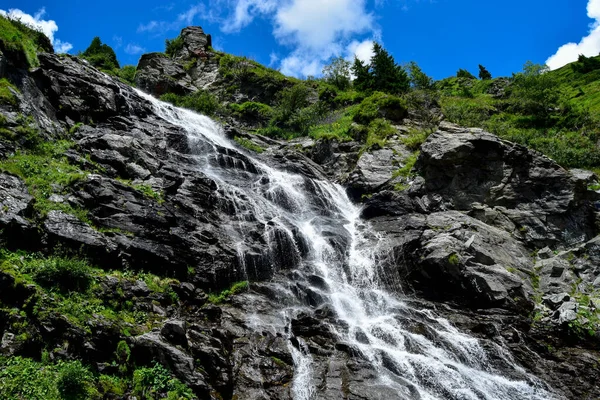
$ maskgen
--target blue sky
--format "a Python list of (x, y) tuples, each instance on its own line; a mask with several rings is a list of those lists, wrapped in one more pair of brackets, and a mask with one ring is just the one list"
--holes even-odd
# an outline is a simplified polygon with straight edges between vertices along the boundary
[(371, 40), (379, 40), (399, 63), (416, 61), (425, 72), (437, 79), (452, 75), (461, 67), (476, 73), (478, 64), (484, 64), (494, 76), (505, 76), (517, 71), (529, 60), (556, 68), (575, 59), (579, 53), (596, 56), (600, 51), (600, 0), (507, 0), (503, 1), (443, 0), (238, 0), (168, 1), (144, 0), (114, 1), (0, 0), (0, 10), (10, 11), (24, 20), (38, 24), (53, 40), (57, 49), (74, 53), (85, 50), (95, 35), (114, 48), (121, 64), (136, 64), (142, 52), (164, 51), (164, 40), (178, 35), (180, 29), (188, 25), (199, 25), (212, 35), (214, 47), (227, 52), (247, 56), (294, 76), (319, 75), (323, 65), (333, 56), (369, 58)]

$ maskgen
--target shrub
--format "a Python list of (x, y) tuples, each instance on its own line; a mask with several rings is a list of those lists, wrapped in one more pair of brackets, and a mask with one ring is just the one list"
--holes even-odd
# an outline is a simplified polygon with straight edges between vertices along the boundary
[(254, 122), (263, 123), (269, 120), (273, 113), (273, 109), (269, 106), (265, 104), (258, 102), (245, 102), (241, 104), (236, 104), (234, 103), (229, 105), (230, 109), (241, 118), (245, 120)]
[(145, 398), (161, 398), (160, 394), (167, 394), (170, 398), (183, 399), (195, 399), (193, 392), (177, 379), (172, 377), (170, 372), (160, 364), (156, 363), (150, 368), (140, 368), (135, 371), (133, 377), (133, 394)]
[(85, 174), (78, 168), (70, 164), (63, 154), (74, 144), (68, 141), (40, 142), (38, 132), (30, 127), (15, 130), (18, 135), (25, 135), (27, 145), (30, 141), (32, 149), (17, 152), (10, 158), (0, 161), (0, 170), (16, 175), (23, 179), (31, 195), (35, 198), (34, 207), (43, 218), (51, 210), (60, 210), (76, 216), (84, 222), (89, 222), (86, 211), (77, 209), (66, 203), (50, 202), (49, 197), (54, 193), (65, 193), (70, 185), (84, 178)]
[(100, 37), (95, 37), (92, 41), (90, 45), (80, 56), (90, 62), (90, 64), (102, 70), (107, 70), (112, 71), (120, 68), (115, 52), (110, 46), (102, 43)]
[(363, 124), (367, 125), (372, 121), (380, 117), (384, 117), (393, 121), (401, 121), (407, 114), (406, 104), (404, 100), (398, 97), (379, 92), (375, 92), (374, 94), (364, 100), (363, 100), (354, 116), (354, 121)]
[(391, 126), (389, 122), (383, 119), (375, 119), (369, 124), (368, 129), (368, 134), (364, 148), (364, 150), (374, 148), (381, 148), (385, 147), (387, 137), (388, 137), (398, 132)]
[(478, 79), (475, 76), (468, 71), (464, 69), (459, 69), (457, 72), (456, 77), (458, 78), (462, 78), (471, 79), (473, 80)]
[(127, 65), (121, 68), (122, 69), (115, 70), (116, 75), (123, 81), (128, 84), (133, 85), (136, 72), (136, 66), (132, 65)]
[(17, 98), (13, 92), (18, 92), (17, 88), (9, 82), (5, 77), (0, 80), (0, 104), (3, 104), (15, 106), (17, 105)]
[(184, 43), (183, 38), (180, 36), (175, 37), (177, 38), (171, 39), (166, 39), (165, 42), (165, 54), (172, 58), (174, 57), (176, 53), (183, 49)]
[(46, 259), (41, 259), (36, 262), (32, 263), (28, 266), (29, 271), (33, 276), (34, 280), (44, 287), (56, 287), (63, 291), (74, 291), (83, 292), (88, 289), (92, 281), (92, 271), (90, 266), (83, 260), (74, 258), (70, 259), (55, 257), (51, 257)]
[(73, 361), (62, 365), (60, 369), (56, 385), (63, 399), (68, 400), (80, 400), (88, 397), (88, 388), (92, 380), (92, 374), (78, 361)]
[(331, 63), (323, 68), (323, 76), (326, 82), (334, 86), (338, 89), (343, 91), (350, 87), (351, 83), (350, 67), (350, 63), (340, 56), (333, 59)]
[(220, 104), (214, 96), (208, 92), (203, 90), (198, 90), (198, 91), (188, 95), (182, 96), (172, 93), (166, 93), (160, 97), (161, 100), (172, 104), (179, 107), (183, 107), (207, 115), (214, 115), (219, 108)]

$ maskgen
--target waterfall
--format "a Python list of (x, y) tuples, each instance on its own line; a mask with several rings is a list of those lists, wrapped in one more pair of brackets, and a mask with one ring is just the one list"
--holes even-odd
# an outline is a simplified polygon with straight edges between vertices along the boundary
[[(499, 346), (492, 359), (479, 341), (460, 331), (430, 310), (414, 308), (400, 297), (384, 290), (379, 278), (380, 272), (377, 263), (378, 245), (387, 239), (375, 236), (360, 218), (360, 209), (351, 202), (342, 187), (333, 183), (275, 169), (237, 146), (225, 137), (219, 124), (204, 116), (166, 104), (138, 91), (139, 95), (152, 103), (158, 116), (185, 130), (199, 172), (216, 181), (223, 207), (233, 210), (231, 235), (238, 244), (240, 261), (249, 260), (247, 238), (250, 234), (248, 221), (264, 228), (259, 233), (269, 245), (264, 251), (261, 268), (271, 268), (276, 272), (282, 268), (295, 269), (300, 279), (310, 277), (304, 283), (321, 302), (329, 305), (341, 323), (331, 327), (340, 342), (352, 346), (373, 366), (378, 380), (374, 385), (383, 387), (399, 399), (475, 399), (508, 400), (520, 399), (543, 400), (559, 398), (546, 390), (547, 386), (521, 369), (512, 359), (509, 352)], [(314, 362), (306, 344), (300, 339), (289, 345), (296, 366), (292, 394), (296, 400), (307, 400), (319, 397), (312, 376)], [(289, 335), (291, 331), (289, 321), (300, 312), (310, 312), (311, 307), (304, 296), (282, 287), (281, 292), (285, 298), (278, 323), (276, 317), (249, 316), (249, 323), (262, 328), (267, 326)], [(511, 370), (511, 378), (504, 376), (499, 372), (498, 364)], [(245, 269), (256, 269), (257, 265), (245, 262)]]

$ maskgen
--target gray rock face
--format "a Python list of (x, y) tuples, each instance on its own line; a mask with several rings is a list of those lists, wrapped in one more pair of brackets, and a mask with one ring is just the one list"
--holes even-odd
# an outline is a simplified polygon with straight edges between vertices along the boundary
[(503, 228), (512, 223), (526, 241), (538, 247), (562, 245), (570, 246), (591, 239), (595, 233), (594, 210), (589, 200), (585, 185), (551, 160), (536, 152), (519, 145), (503, 141), (495, 136), (476, 129), (465, 129), (445, 124), (422, 146), (421, 154), (415, 167), (418, 173), (424, 178), (414, 190), (420, 192), (435, 205), (435, 196), (441, 196), (436, 208), (456, 209), (467, 212), (483, 204), (481, 211), (473, 212), (473, 216), (485, 222)]
[(192, 26), (182, 29), (180, 36), (183, 41), (183, 47), (175, 53), (175, 58), (191, 59), (192, 58), (208, 58), (208, 54), (206, 53), (212, 45), (211, 36), (205, 34), (202, 28), (198, 26)]
[(192, 85), (191, 80), (181, 64), (162, 53), (149, 53), (142, 55), (138, 64), (135, 80), (137, 87), (146, 92), (159, 96), (165, 93), (176, 93), (181, 95), (191, 93), (197, 89)]

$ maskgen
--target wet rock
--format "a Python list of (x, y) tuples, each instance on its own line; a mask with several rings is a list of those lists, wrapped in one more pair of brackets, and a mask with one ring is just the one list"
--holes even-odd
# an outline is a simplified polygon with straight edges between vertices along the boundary
[(136, 360), (142, 363), (149, 363), (153, 360), (155, 360), (172, 370), (179, 379), (191, 387), (198, 396), (203, 396), (207, 398), (210, 389), (202, 375), (196, 370), (193, 357), (180, 350), (174, 346), (164, 341), (159, 332), (151, 332), (137, 337), (132, 340), (133, 344), (132, 353)]
[(171, 343), (185, 347), (187, 347), (186, 328), (186, 322), (181, 320), (170, 320), (166, 321), (161, 330), (161, 335), (167, 339)]

